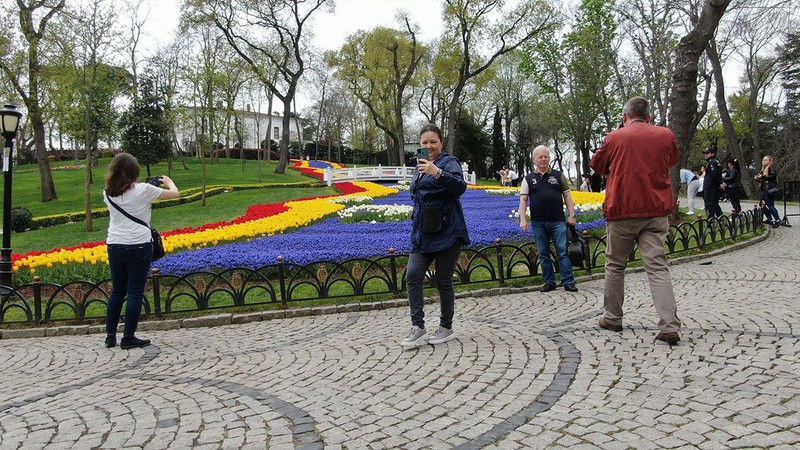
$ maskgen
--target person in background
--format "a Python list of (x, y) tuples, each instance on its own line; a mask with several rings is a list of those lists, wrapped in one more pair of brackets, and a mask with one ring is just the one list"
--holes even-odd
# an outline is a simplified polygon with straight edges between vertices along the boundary
[(586, 173), (585, 172), (582, 176), (583, 181), (579, 188), (580, 192), (590, 192), (591, 190), (590, 184), (591, 176), (590, 174)]
[(721, 217), (723, 214), (719, 205), (720, 193), (722, 182), (721, 165), (719, 161), (716, 157), (717, 150), (715, 146), (710, 146), (702, 151), (707, 162), (705, 168), (705, 174), (703, 182), (703, 195), (705, 210), (708, 219), (715, 217)]
[(608, 134), (590, 162), (596, 173), (607, 174), (606, 198), (603, 207), (604, 215), (607, 221), (607, 235), (604, 292), (604, 315), (599, 321), (600, 328), (617, 332), (622, 332), (625, 269), (634, 245), (638, 245), (648, 279), (655, 309), (659, 317), (657, 340), (673, 345), (680, 341), (680, 327), (674, 293), (664, 246), (670, 226), (668, 218), (674, 208), (669, 171), (679, 160), (679, 152), (674, 135), (669, 128), (650, 125), (651, 116), (648, 101), (642, 97), (634, 97), (626, 102), (623, 109), (623, 126)]
[(499, 169), (496, 173), (500, 176), (501, 187), (502, 186), (506, 187), (511, 185), (511, 180), (509, 174), (509, 170), (507, 166), (504, 166), (500, 171)]
[(771, 224), (774, 228), (778, 228), (781, 223), (778, 211), (775, 207), (775, 201), (778, 191), (777, 176), (777, 172), (773, 165), (774, 162), (772, 157), (768, 155), (762, 158), (762, 168), (758, 174), (753, 178), (760, 183), (761, 192), (760, 203), (764, 206), (763, 213), (766, 217), (766, 223)]
[[(568, 226), (576, 226), (575, 208), (567, 178), (561, 172), (550, 168), (550, 152), (548, 148), (540, 145), (533, 150), (532, 155), (534, 170), (523, 179), (520, 189), (519, 213), (521, 230), (527, 233), (529, 226), (525, 210), (530, 209), (530, 225), (538, 251), (538, 259), (544, 283), (539, 292), (548, 292), (556, 289), (556, 283), (554, 269), (550, 254), (550, 242), (555, 247), (561, 282), (567, 292), (578, 292), (574, 279), (572, 264), (568, 254)], [(566, 205), (568, 216), (565, 221), (564, 205)]]
[[(459, 197), (467, 190), (459, 160), (443, 151), (443, 139), (441, 130), (435, 125), (429, 124), (423, 127), (420, 133), (420, 146), (428, 149), (430, 160), (420, 159), (417, 166), (418, 173), (412, 181), (410, 191), (413, 201), (411, 243), (411, 252), (409, 256), (406, 277), (412, 326), (407, 336), (400, 344), (404, 347), (415, 347), (425, 343), (436, 344), (447, 342), (455, 337), (453, 329), (454, 302), (453, 276), (462, 245), (469, 245), (470, 241)], [(440, 297), (441, 314), (437, 330), (428, 339), (425, 327), (423, 281), (430, 265), (435, 261), (436, 286)]]
[(516, 171), (512, 170), (514, 169), (508, 169), (508, 174), (510, 181), (512, 187), (517, 187), (517, 186), (519, 182), (519, 176)]
[(680, 179), (682, 184), (686, 185), (688, 214), (691, 215), (695, 214), (694, 205), (695, 198), (702, 183), (695, 173), (687, 169), (682, 168), (680, 171)]
[(599, 174), (593, 171), (590, 180), (590, 187), (592, 192), (602, 192), (604, 188), (603, 177)]
[(723, 176), (724, 189), (732, 206), (732, 215), (741, 214), (741, 206), (740, 202), (742, 187), (739, 160), (732, 158), (727, 161), (728, 170)]
[(154, 200), (175, 198), (179, 196), (179, 190), (169, 176), (160, 176), (160, 185), (167, 189), (147, 183), (139, 183), (140, 167), (135, 157), (127, 153), (119, 153), (111, 161), (105, 179), (104, 201), (108, 207), (110, 218), (107, 238), (108, 258), (111, 275), (112, 287), (107, 306), (105, 347), (110, 348), (116, 346), (116, 334), (123, 303), (127, 300), (124, 321), (123, 336), (119, 346), (123, 349), (148, 346), (151, 340), (137, 338), (135, 335), (142, 306), (144, 290), (153, 252), (150, 229), (132, 221), (110, 204), (109, 198), (130, 215), (150, 224), (151, 206)]

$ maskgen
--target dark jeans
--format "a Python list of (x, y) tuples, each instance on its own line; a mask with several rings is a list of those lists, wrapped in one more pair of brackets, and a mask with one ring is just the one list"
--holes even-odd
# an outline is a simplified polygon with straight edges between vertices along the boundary
[(112, 283), (112, 290), (108, 302), (106, 320), (106, 333), (115, 336), (123, 303), (127, 295), (127, 301), (124, 319), (125, 323), (123, 337), (134, 337), (137, 327), (143, 301), (143, 294), (152, 257), (152, 243), (130, 245), (114, 244), (108, 245), (108, 254)]
[(539, 254), (538, 259), (542, 274), (544, 283), (551, 284), (556, 283), (553, 263), (550, 254), (550, 242), (552, 242), (556, 252), (556, 260), (559, 266), (559, 271), (562, 285), (567, 285), (574, 284), (574, 278), (572, 264), (567, 251), (568, 243), (567, 233), (568, 233), (566, 221), (548, 222), (541, 222), (533, 221), (530, 224), (533, 235)]
[(459, 256), (462, 243), (459, 241), (449, 248), (435, 253), (412, 253), (409, 257), (406, 276), (412, 324), (424, 329), (424, 312), (423, 308), (424, 302), (423, 283), (425, 275), (431, 263), (436, 261), (436, 286), (439, 293), (441, 309), (440, 326), (451, 329), (454, 313), (454, 301), (453, 276), (456, 264)]
[(775, 206), (775, 195), (770, 195), (766, 190), (762, 190), (760, 199), (765, 206), (763, 213), (768, 220), (779, 221), (781, 220), (778, 212)]

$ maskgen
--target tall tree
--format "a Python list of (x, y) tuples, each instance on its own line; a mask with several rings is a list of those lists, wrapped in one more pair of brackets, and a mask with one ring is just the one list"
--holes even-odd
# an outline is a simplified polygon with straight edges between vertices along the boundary
[[(176, 39), (160, 47), (153, 56), (148, 59), (147, 65), (152, 74), (156, 84), (155, 89), (164, 95), (166, 120), (169, 124), (171, 146), (179, 158), (184, 169), (189, 169), (183, 157), (183, 149), (177, 139), (175, 128), (178, 122), (179, 110), (172, 107), (177, 104), (179, 94), (180, 66), (181, 42)], [(168, 157), (168, 175), (172, 176), (172, 151)]]
[[(567, 79), (568, 83), (567, 108), (576, 156), (577, 179), (581, 179), (581, 173), (588, 173), (590, 154), (595, 148), (593, 138), (609, 128), (610, 122), (616, 122), (618, 115), (610, 111), (618, 103), (609, 89), (613, 74), (611, 69), (616, 66), (614, 53), (611, 45), (616, 36), (617, 22), (613, 14), (613, 0), (582, 0), (577, 12), (574, 29), (564, 37), (564, 52), (567, 56)], [(598, 126), (598, 120), (602, 122), (603, 126)]]
[[(638, 67), (643, 75), (644, 87), (644, 97), (650, 100), (652, 107), (653, 123), (663, 126), (667, 124), (667, 112), (669, 108), (669, 98), (672, 85), (670, 77), (673, 69), (675, 49), (678, 43), (676, 33), (679, 22), (678, 8), (681, 0), (625, 0), (617, 9), (622, 18), (621, 29), (634, 48)], [(622, 91), (622, 97), (627, 99), (631, 96), (629, 92)]]
[[(697, 98), (698, 63), (701, 55), (705, 50), (714, 34), (724, 13), (732, 0), (704, 0), (700, 14), (694, 21), (694, 26), (680, 41), (676, 50), (675, 69), (672, 76), (673, 88), (670, 98), (671, 107), (668, 117), (668, 123), (676, 137), (676, 141), (682, 155), (681, 161), (684, 165), (690, 149), (690, 143), (697, 126), (698, 103)], [(680, 184), (678, 176), (680, 165), (676, 165), (671, 171), (671, 176), (673, 187), (673, 199), (676, 205)]]
[(524, 93), (531, 91), (528, 78), (521, 73), (522, 55), (518, 50), (508, 54), (499, 60), (495, 68), (494, 75), (490, 83), (494, 101), (499, 105), (501, 114), (503, 118), (503, 127), (505, 146), (505, 153), (504, 158), (513, 167), (520, 168), (514, 164), (515, 158), (512, 157), (512, 131), (515, 120), (519, 119), (521, 104)]
[(506, 148), (503, 136), (502, 116), (500, 112), (499, 106), (496, 106), (492, 126), (492, 154), (491, 152), (492, 163), (490, 169), (490, 173), (494, 174), (501, 170), (509, 161), (506, 157)]
[(417, 42), (416, 29), (411, 24), (407, 16), (401, 16), (405, 29), (401, 31), (382, 27), (378, 27), (368, 32), (360, 31), (348, 37), (347, 41), (337, 53), (329, 53), (327, 60), (330, 65), (337, 68), (337, 76), (346, 82), (350, 90), (369, 110), (376, 126), (385, 132), (390, 143), (388, 161), (390, 165), (401, 165), (404, 161), (404, 116), (411, 97), (408, 88), (426, 49)]
[[(48, 25), (64, 8), (66, 0), (16, 0), (20, 27), (23, 37), (27, 43), (27, 48), (22, 50), (27, 53), (26, 59), (27, 70), (17, 71), (18, 67), (8, 63), (15, 59), (4, 57), (11, 52), (11, 47), (6, 46), (2, 48), (3, 56), (0, 60), (0, 68), (13, 86), (15, 91), (23, 101), (27, 110), (28, 119), (33, 131), (41, 185), (41, 198), (44, 203), (57, 199), (55, 187), (47, 154), (44, 113), (42, 109), (42, 93), (40, 84), (42, 80), (42, 62), (40, 58), (40, 53), (42, 41), (45, 37)], [(28, 75), (26, 80), (23, 75)]]
[[(186, 16), (201, 21), (210, 21), (223, 33), (228, 43), (272, 93), (283, 102), (282, 133), (280, 147), (280, 160), (275, 173), (284, 173), (288, 164), (288, 155), (290, 139), (290, 121), (293, 101), (297, 90), (298, 84), (306, 69), (304, 55), (308, 33), (306, 27), (314, 12), (326, 4), (327, 0), (271, 0), (261, 1), (239, 0), (187, 0)], [(268, 67), (274, 68), (279, 74), (279, 81), (275, 82)], [(268, 61), (268, 65), (261, 64), (262, 59)]]
[(455, 131), (446, 140), (452, 141), (452, 145), (461, 160), (468, 163), (478, 177), (489, 178), (494, 174), (489, 171), (486, 161), (490, 158), (492, 149), (492, 140), (491, 135), (484, 131), (485, 124), (480, 124), (475, 121), (472, 115), (462, 108), (456, 118), (456, 122)]
[(122, 117), (121, 124), (123, 128), (122, 139), (122, 146), (123, 150), (135, 156), (141, 164), (146, 165), (147, 175), (151, 175), (151, 165), (157, 163), (168, 156), (171, 151), (171, 136), (170, 123), (165, 110), (166, 102), (163, 93), (158, 92), (155, 81), (150, 77), (145, 76), (140, 83), (140, 94), (138, 99), (134, 100), (126, 113)]
[[(442, 44), (451, 46), (459, 55), (456, 66), (458, 74), (447, 111), (447, 135), (452, 136), (455, 130), (455, 122), (464, 89), (469, 82), (490, 67), (498, 57), (513, 51), (533, 38), (538, 34), (554, 30), (556, 24), (554, 12), (547, 1), (531, 0), (517, 3), (513, 9), (504, 8), (503, 0), (445, 0), (443, 15), (446, 33)], [(455, 140), (448, 138), (447, 151), (453, 153)]]
[(85, 187), (85, 222), (87, 231), (93, 231), (92, 212), (92, 199), (93, 168), (99, 157), (99, 144), (102, 132), (106, 142), (114, 134), (117, 116), (114, 101), (122, 88), (129, 86), (128, 77), (124, 70), (118, 70), (110, 64), (113, 51), (119, 37), (116, 25), (117, 14), (111, 2), (107, 0), (91, 0), (87, 3), (70, 9), (62, 17), (58, 25), (60, 34), (57, 39), (67, 61), (72, 61), (77, 89), (80, 93), (78, 111), (82, 120), (76, 117), (75, 122), (81, 124), (81, 136), (84, 143), (86, 164)]

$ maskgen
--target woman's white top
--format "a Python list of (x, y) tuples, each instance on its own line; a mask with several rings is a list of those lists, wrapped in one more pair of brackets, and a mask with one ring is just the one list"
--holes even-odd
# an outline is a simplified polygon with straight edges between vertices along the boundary
[[(110, 219), (106, 244), (117, 244), (132, 245), (146, 243), (151, 241), (151, 233), (148, 228), (129, 219), (109, 203), (104, 190), (103, 195), (104, 201), (108, 207)], [(147, 183), (134, 183), (132, 187), (119, 196), (110, 198), (129, 214), (149, 224), (151, 219), (151, 204), (164, 190)]]

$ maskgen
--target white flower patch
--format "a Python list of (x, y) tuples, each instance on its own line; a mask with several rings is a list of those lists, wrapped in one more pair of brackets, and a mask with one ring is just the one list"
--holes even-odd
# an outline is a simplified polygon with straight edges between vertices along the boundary
[(328, 200), (333, 203), (342, 204), (346, 206), (350, 206), (367, 204), (371, 204), (373, 200), (371, 197), (362, 195), (352, 195), (346, 196), (336, 197)]
[(395, 204), (391, 205), (361, 205), (351, 206), (337, 213), (341, 221), (346, 223), (363, 222), (377, 223), (380, 222), (392, 222), (408, 220), (410, 218), (413, 208), (412, 206)]
[[(602, 211), (602, 203), (592, 204), (576, 204), (575, 207), (577, 211), (582, 212), (598, 211)], [(508, 216), (510, 219), (518, 221), (520, 217), (518, 209), (513, 209)], [(530, 218), (529, 208), (526, 208), (526, 216), (529, 220)], [(566, 205), (564, 205), (564, 210), (567, 211)]]
[(519, 189), (511, 188), (499, 188), (495, 189), (486, 189), (485, 191), (490, 194), (503, 195), (511, 196), (512, 195), (519, 195)]
[(410, 180), (399, 180), (397, 184), (398, 185), (392, 186), (395, 188), (399, 190), (400, 191), (409, 191), (411, 182)]

